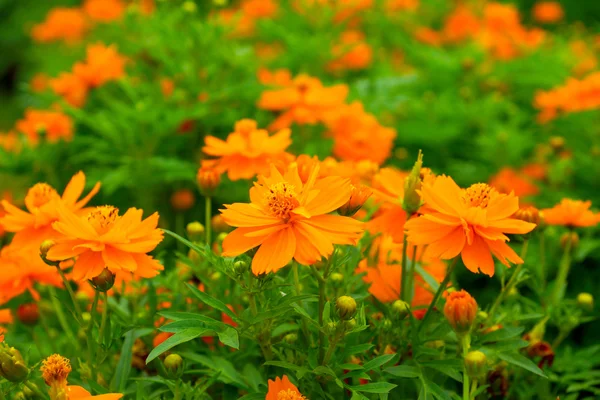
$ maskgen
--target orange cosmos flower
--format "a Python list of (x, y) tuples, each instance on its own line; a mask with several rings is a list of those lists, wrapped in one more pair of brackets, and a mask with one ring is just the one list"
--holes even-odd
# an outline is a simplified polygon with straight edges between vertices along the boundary
[(121, 18), (125, 11), (125, 4), (120, 0), (85, 0), (83, 6), (83, 10), (90, 19), (100, 22), (110, 22)]
[(351, 180), (338, 177), (329, 177), (318, 179), (319, 169), (318, 164), (311, 171), (307, 182), (303, 183), (299, 175), (297, 165), (292, 165), (283, 175), (272, 165), (270, 177), (261, 176), (250, 191), (251, 204), (239, 203), (228, 205), (221, 212), (226, 223), (237, 228), (228, 235), (223, 242), (224, 256), (236, 256), (260, 245), (252, 261), (252, 270), (255, 275), (277, 271), (282, 268), (294, 258), (299, 264), (310, 265), (331, 254), (335, 244), (356, 244), (362, 233), (362, 223), (351, 218), (328, 214), (337, 209), (347, 202), (351, 193)]
[(110, 81), (119, 79), (125, 75), (125, 70), (126, 58), (122, 55), (118, 53), (116, 46), (112, 45), (107, 46), (99, 42), (98, 44), (88, 45), (87, 50), (87, 56), (85, 62), (81, 63), (76, 63), (73, 68), (73, 73), (86, 83), (89, 88), (93, 88), (98, 87)]
[(86, 390), (82, 386), (77, 386), (69, 385), (67, 386), (68, 396), (69, 400), (118, 400), (122, 398), (124, 394), (113, 393), (93, 396)]
[(538, 187), (532, 183), (521, 174), (509, 167), (503, 168), (495, 175), (490, 179), (490, 185), (500, 192), (508, 194), (508, 193), (513, 192), (516, 197), (524, 197), (534, 195), (536, 195), (539, 191)]
[(289, 70), (285, 69), (279, 69), (271, 71), (265, 68), (260, 68), (257, 73), (257, 76), (260, 83), (264, 85), (282, 86), (286, 86), (291, 84), (292, 80), (291, 74)]
[(481, 25), (478, 17), (465, 5), (458, 5), (446, 19), (444, 25), (442, 32), (444, 36), (444, 40), (451, 43), (457, 43), (467, 39), (471, 39), (479, 32)]
[(533, 8), (533, 16), (536, 21), (542, 23), (554, 23), (558, 22), (564, 18), (564, 12), (560, 3), (556, 1), (543, 1), (535, 4)]
[(344, 85), (337, 85), (330, 87), (326, 87), (316, 78), (303, 74), (296, 77), (287, 85), (279, 89), (264, 91), (258, 102), (258, 108), (274, 111), (282, 111), (281, 115), (270, 125), (269, 129), (276, 130), (290, 127), (292, 123), (301, 124), (315, 124), (323, 121), (327, 113), (343, 105), (348, 93), (348, 87)]
[(0, 132), (0, 149), (10, 153), (19, 153), (22, 147), (22, 143), (19, 139), (19, 137), (14, 131), (10, 131), (5, 133)]
[(25, 112), (24, 118), (16, 122), (15, 130), (24, 134), (32, 145), (37, 145), (40, 141), (40, 136), (44, 136), (48, 142), (53, 143), (57, 142), (61, 139), (68, 141), (72, 140), (73, 136), (73, 121), (69, 116), (57, 111), (38, 110), (29, 108)]
[(88, 23), (83, 12), (76, 8), (66, 8), (58, 7), (49, 11), (44, 21), (34, 26), (32, 32), (32, 36), (35, 41), (43, 43), (62, 40), (71, 43), (81, 40), (89, 27)]
[(329, 63), (327, 67), (329, 71), (354, 70), (366, 69), (372, 62), (372, 49), (365, 40), (365, 35), (359, 31), (352, 30), (343, 32), (338, 43), (333, 46), (332, 51), (333, 60)]
[(425, 27), (419, 27), (414, 33), (415, 39), (420, 42), (432, 46), (436, 47), (440, 47), (442, 43), (442, 38), (440, 34), (436, 31), (432, 29)]
[(387, 0), (385, 4), (386, 11), (389, 13), (400, 11), (414, 11), (418, 9), (420, 2), (419, 0)]
[(82, 107), (85, 103), (87, 96), (88, 89), (86, 83), (77, 75), (70, 73), (61, 73), (58, 77), (50, 80), (49, 85), (56, 94), (62, 97), (71, 105), (75, 107)]
[(5, 324), (11, 324), (13, 321), (12, 313), (10, 309), (0, 309), (0, 323)]
[(208, 155), (221, 158), (205, 162), (206, 166), (211, 166), (221, 173), (226, 172), (231, 180), (249, 179), (258, 174), (268, 173), (271, 163), (282, 162), (286, 164), (290, 161), (292, 156), (284, 150), (291, 144), (290, 136), (292, 132), (288, 129), (283, 129), (271, 136), (265, 129), (258, 129), (256, 121), (245, 119), (235, 123), (235, 131), (229, 135), (225, 141), (212, 136), (206, 136), (203, 151)]
[(501, 194), (486, 184), (479, 183), (462, 190), (450, 177), (440, 176), (430, 185), (423, 185), (421, 191), (424, 202), (423, 215), (406, 222), (405, 227), (409, 242), (418, 245), (429, 245), (428, 250), (432, 256), (444, 259), (451, 259), (461, 254), (463, 262), (468, 269), (475, 273), (482, 272), (490, 276), (494, 275), (494, 263), (492, 254), (507, 266), (511, 263), (523, 263), (523, 260), (505, 243), (510, 239), (504, 234), (525, 234), (534, 229), (536, 225), (510, 217), (519, 209), (517, 196)]
[(571, 228), (578, 227), (588, 227), (597, 225), (600, 221), (600, 213), (595, 213), (590, 210), (591, 205), (591, 201), (586, 201), (567, 199), (562, 199), (560, 203), (552, 208), (542, 210), (545, 222), (550, 225), (563, 225)]
[(47, 284), (62, 288), (62, 280), (55, 267), (47, 266), (37, 254), (26, 248), (17, 247), (13, 244), (0, 249), (0, 264), (2, 267), (2, 272), (0, 275), (0, 305), (28, 291), (37, 302), (41, 297), (34, 287), (35, 284)]
[(73, 279), (77, 281), (92, 278), (99, 275), (105, 267), (115, 274), (120, 272), (146, 278), (155, 277), (163, 268), (162, 264), (145, 253), (152, 251), (163, 240), (163, 232), (157, 228), (159, 214), (155, 213), (142, 221), (143, 211), (135, 208), (130, 208), (123, 216), (119, 216), (119, 210), (111, 206), (102, 206), (91, 209), (86, 216), (78, 216), (59, 202), (57, 208), (59, 220), (53, 223), (53, 228), (63, 236), (48, 252), (47, 256), (49, 260), (60, 261), (77, 257), (73, 270)]
[(302, 395), (297, 387), (291, 383), (285, 374), (282, 378), (276, 377), (276, 380), (268, 380), (268, 392), (266, 396), (265, 400), (306, 400), (306, 398)]
[[(401, 292), (402, 258), (402, 244), (395, 242), (391, 236), (385, 234), (375, 239), (370, 250), (369, 257), (360, 262), (355, 273), (366, 273), (362, 280), (370, 284), (369, 292), (380, 301), (386, 303), (400, 299)], [(436, 258), (431, 257), (422, 248), (417, 251), (418, 262), (436, 281), (440, 282), (445, 278), (446, 267), (445, 263)], [(414, 290), (411, 304), (413, 307), (427, 305), (433, 300), (433, 290), (422, 280), (419, 274), (414, 274)], [(413, 251), (412, 246), (408, 251), (409, 256), (412, 257)]]
[(14, 246), (34, 248), (36, 253), (42, 241), (49, 239), (55, 239), (57, 235), (50, 225), (59, 219), (57, 208), (58, 203), (75, 213), (80, 213), (85, 206), (100, 189), (99, 181), (85, 197), (79, 199), (83, 192), (86, 180), (84, 173), (80, 171), (72, 177), (61, 196), (49, 185), (45, 183), (39, 183), (33, 186), (27, 193), (25, 200), (26, 211), (21, 210), (4, 199), (1, 203), (6, 211), (6, 215), (0, 219), (0, 223), (6, 231), (16, 232), (12, 242)]
[(351, 104), (338, 107), (325, 117), (325, 123), (329, 129), (329, 133), (334, 139), (333, 154), (343, 160), (356, 161), (369, 160), (381, 165), (390, 155), (397, 132), (393, 129), (381, 126), (375, 117), (365, 111), (361, 102), (355, 102)]

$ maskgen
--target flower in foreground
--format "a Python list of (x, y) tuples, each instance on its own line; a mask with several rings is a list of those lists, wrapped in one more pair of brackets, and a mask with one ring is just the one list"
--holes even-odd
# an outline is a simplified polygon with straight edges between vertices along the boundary
[(58, 210), (59, 220), (53, 224), (54, 229), (64, 236), (48, 251), (47, 256), (49, 260), (60, 261), (77, 257), (73, 270), (73, 280), (91, 279), (101, 274), (105, 267), (115, 274), (122, 273), (128, 273), (139, 277), (148, 278), (156, 276), (164, 268), (158, 261), (146, 254), (154, 249), (163, 240), (163, 232), (157, 228), (159, 216), (157, 212), (142, 221), (143, 210), (131, 208), (121, 217), (117, 208), (110, 206), (102, 206), (91, 209), (87, 215), (79, 216), (60, 204)]
[(562, 199), (560, 203), (551, 208), (543, 210), (544, 220), (548, 225), (561, 225), (573, 228), (574, 227), (588, 227), (597, 225), (600, 221), (600, 213), (595, 213), (590, 210), (591, 205), (591, 201), (586, 201), (567, 199)]
[(73, 213), (80, 213), (83, 208), (100, 189), (99, 181), (87, 195), (80, 199), (84, 189), (86, 180), (84, 173), (80, 171), (72, 177), (61, 196), (49, 185), (45, 183), (38, 183), (29, 189), (25, 198), (25, 205), (28, 212), (21, 210), (4, 199), (1, 203), (7, 213), (0, 220), (0, 224), (7, 231), (16, 233), (11, 244), (16, 246), (35, 247), (36, 252), (43, 240), (56, 238), (56, 234), (50, 225), (59, 219), (57, 208), (59, 203)]
[(362, 223), (351, 218), (329, 214), (343, 205), (349, 200), (352, 188), (350, 180), (334, 176), (318, 179), (319, 169), (318, 164), (313, 167), (307, 182), (303, 183), (298, 173), (297, 165), (292, 165), (283, 175), (272, 165), (270, 177), (261, 176), (250, 191), (251, 203), (237, 203), (225, 206), (221, 213), (226, 223), (237, 228), (228, 235), (223, 242), (224, 256), (236, 256), (260, 245), (252, 261), (252, 270), (255, 275), (274, 272), (282, 268), (293, 259), (301, 264), (310, 265), (331, 254), (334, 249), (334, 244), (356, 244), (362, 233)]
[(295, 385), (291, 383), (285, 374), (282, 378), (276, 377), (276, 380), (268, 380), (268, 392), (266, 396), (265, 400), (306, 400), (306, 397), (303, 396)]
[(220, 172), (227, 172), (230, 180), (250, 179), (259, 174), (267, 174), (271, 163), (282, 162), (286, 164), (291, 160), (292, 156), (284, 150), (292, 143), (290, 136), (292, 132), (288, 129), (283, 129), (270, 136), (265, 129), (258, 129), (256, 121), (248, 119), (242, 119), (235, 124), (235, 131), (229, 135), (225, 141), (212, 136), (206, 136), (203, 150), (205, 154), (220, 158), (204, 162), (207, 166), (211, 166)]
[(515, 219), (511, 217), (519, 208), (517, 196), (501, 194), (486, 184), (481, 183), (475, 184), (466, 189), (462, 189), (448, 176), (439, 176), (432, 185), (423, 185), (421, 192), (425, 204), (421, 210), (422, 215), (408, 221), (405, 225), (408, 242), (418, 245), (428, 245), (428, 251), (431, 255), (446, 259), (454, 258), (460, 254), (466, 267), (474, 273), (482, 272), (490, 276), (494, 275), (494, 263), (492, 255), (509, 267), (509, 262), (521, 264), (523, 260), (505, 243), (509, 240), (506, 234), (525, 234), (536, 228), (535, 224)]

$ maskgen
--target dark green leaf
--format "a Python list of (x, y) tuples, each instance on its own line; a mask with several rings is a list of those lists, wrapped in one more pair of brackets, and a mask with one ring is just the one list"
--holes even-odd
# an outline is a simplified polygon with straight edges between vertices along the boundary
[(403, 365), (398, 365), (385, 369), (384, 372), (388, 373), (395, 376), (403, 378), (415, 378), (420, 376), (420, 372), (418, 368), (413, 366)]
[(241, 321), (235, 313), (228, 308), (226, 304), (219, 300), (201, 291), (192, 285), (186, 282), (186, 285), (192, 292), (196, 297), (206, 304), (224, 313), (230, 317), (235, 321), (239, 323)]
[(541, 369), (536, 366), (531, 360), (519, 354), (513, 353), (497, 353), (498, 357), (503, 360), (509, 363), (516, 365), (542, 377), (546, 378), (546, 376)]
[(386, 382), (375, 382), (357, 386), (350, 386), (351, 390), (358, 392), (369, 393), (388, 393), (397, 386), (397, 385)]
[(163, 353), (178, 345), (192, 340), (212, 331), (210, 329), (200, 328), (191, 328), (177, 333), (167, 339), (151, 351), (146, 360), (146, 364), (150, 363), (153, 360)]
[(375, 369), (391, 361), (396, 355), (397, 354), (385, 354), (380, 356), (379, 356), (367, 362), (363, 365), (363, 369), (366, 371), (370, 371)]

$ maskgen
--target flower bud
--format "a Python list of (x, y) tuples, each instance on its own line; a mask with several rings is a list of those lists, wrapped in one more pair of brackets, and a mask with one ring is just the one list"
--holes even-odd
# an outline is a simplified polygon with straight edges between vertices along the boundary
[(195, 13), (197, 10), (197, 6), (195, 2), (190, 0), (183, 2), (182, 8), (184, 11), (191, 14), (191, 13)]
[[(344, 322), (344, 329), (347, 331), (351, 331), (356, 327), (357, 323), (355, 319), (356, 318), (350, 318), (352, 319), (346, 320)], [(388, 319), (387, 321), (389, 321)]]
[(385, 330), (390, 330), (393, 326), (393, 325), (392, 321), (386, 318), (385, 318), (382, 323), (382, 328)]
[(298, 339), (298, 335), (295, 333), (290, 333), (284, 336), (283, 341), (289, 344), (295, 343)]
[(514, 300), (518, 298), (519, 296), (519, 292), (517, 288), (513, 286), (512, 286), (507, 293), (507, 299), (512, 300)]
[(338, 325), (336, 322), (332, 321), (329, 321), (324, 327), (326, 334), (330, 336), (334, 335), (336, 333)]
[(576, 232), (572, 231), (563, 234), (560, 239), (560, 244), (563, 250), (567, 250), (567, 246), (570, 250), (570, 252), (573, 252), (579, 245), (579, 236)]
[(47, 254), (50, 249), (51, 248), (56, 244), (53, 240), (47, 239), (49, 240), (45, 240), (41, 243), (39, 251), (40, 251), (40, 256), (45, 263), (49, 265), (55, 266), (57, 264), (55, 261), (51, 261), (47, 259)]
[(592, 294), (584, 292), (578, 294), (577, 299), (578, 306), (583, 310), (589, 312), (593, 311), (594, 307), (594, 299), (592, 295)]
[(178, 377), (183, 371), (183, 360), (181, 356), (177, 354), (169, 354), (164, 360), (163, 364), (170, 377)]
[(17, 312), (17, 316), (20, 321), (26, 325), (35, 325), (39, 318), (39, 309), (37, 303), (29, 303), (27, 304), (23, 304), (18, 307)]
[(435, 340), (431, 341), (425, 342), (425, 347), (436, 349), (442, 348), (445, 346), (445, 342), (442, 340)]
[(340, 287), (343, 283), (344, 279), (344, 275), (340, 273), (336, 272), (334, 273), (332, 273), (329, 279), (334, 287)]
[(170, 202), (174, 210), (179, 211), (186, 211), (190, 209), (194, 206), (195, 200), (194, 194), (191, 190), (187, 189), (182, 189), (177, 191), (176, 191), (171, 195)]
[(233, 265), (234, 271), (237, 275), (241, 275), (243, 274), (248, 270), (248, 266), (249, 266), (247, 262), (242, 260), (235, 261)]
[(531, 206), (522, 207), (514, 213), (513, 218), (538, 225), (541, 218), (539, 210), (535, 207)]
[(186, 229), (187, 235), (190, 241), (195, 242), (200, 242), (204, 237), (205, 232), (205, 228), (203, 224), (197, 221), (194, 221), (187, 224)]
[(213, 273), (212, 273), (210, 277), (210, 280), (213, 281), (218, 281), (222, 276), (221, 272), (217, 271)]
[(418, 191), (420, 190), (422, 182), (421, 175), (421, 170), (423, 162), (423, 156), (421, 151), (419, 151), (417, 160), (414, 165), (408, 177), (406, 177), (404, 184), (404, 190), (403, 209), (410, 215), (416, 213), (421, 205), (421, 197)]
[(355, 215), (365, 203), (372, 194), (372, 190), (369, 188), (361, 184), (357, 186), (352, 185), (351, 193), (350, 197), (347, 202), (338, 209), (338, 213), (343, 216), (351, 217)]
[(201, 254), (191, 248), (188, 252), (187, 256), (189, 260), (193, 262), (195, 264), (199, 264), (202, 260)]
[(19, 351), (14, 348), (10, 347), (4, 343), (0, 343), (0, 375), (9, 381), (14, 382), (21, 382), (25, 381), (29, 373), (29, 370), (24, 361)]
[(477, 303), (473, 297), (468, 292), (461, 290), (462, 291), (453, 292), (448, 295), (443, 311), (446, 318), (457, 334), (467, 334), (470, 330), (475, 320), (478, 309)]
[(400, 320), (404, 319), (410, 312), (410, 305), (406, 302), (402, 300), (396, 300), (392, 305), (392, 309), (394, 313), (398, 316)]
[(480, 351), (471, 351), (467, 353), (464, 359), (466, 371), (469, 377), (474, 378), (479, 378), (484, 377), (487, 371), (487, 359), (484, 353)]
[(337, 299), (336, 304), (336, 308), (339, 316), (341, 320), (348, 320), (354, 317), (356, 313), (357, 309), (357, 303), (352, 297), (348, 296), (342, 296)]
[(199, 186), (201, 192), (206, 196), (211, 196), (215, 191), (218, 187), (221, 181), (220, 175), (214, 168), (208, 167), (202, 167), (198, 170), (197, 177), (197, 182)]
[(222, 216), (223, 215), (217, 214), (212, 217), (211, 222), (212, 227), (214, 232), (220, 233), (221, 232), (227, 232), (231, 230), (231, 228), (224, 220)]
[(89, 281), (92, 286), (96, 291), (101, 292), (106, 292), (110, 290), (114, 286), (115, 280), (115, 274), (111, 272), (108, 268), (104, 268), (102, 272), (97, 276), (93, 278)]
[(565, 140), (563, 137), (559, 136), (553, 136), (549, 138), (549, 143), (552, 149), (556, 152), (557, 152), (563, 149), (565, 145)]

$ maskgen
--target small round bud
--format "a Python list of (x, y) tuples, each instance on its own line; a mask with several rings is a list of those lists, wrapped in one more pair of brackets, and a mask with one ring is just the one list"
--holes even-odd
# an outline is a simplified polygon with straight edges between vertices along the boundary
[(93, 278), (89, 281), (91, 285), (96, 291), (101, 292), (106, 292), (110, 290), (114, 286), (115, 280), (115, 274), (111, 272), (108, 268), (104, 268), (100, 275)]
[(477, 314), (477, 320), (482, 321), (482, 322), (487, 320), (489, 317), (488, 313), (484, 311), (478, 311)]
[(29, 381), (31, 382), (28, 382), (28, 385), (23, 387), (22, 392), (24, 394), (25, 398), (35, 398), (35, 394), (33, 390), (32, 389), (36, 390), (38, 389), (37, 385), (33, 382)]
[(579, 236), (576, 232), (572, 231), (563, 234), (560, 239), (560, 244), (563, 250), (570, 249), (570, 252), (573, 252), (579, 245)]
[(328, 335), (332, 335), (336, 332), (337, 328), (337, 323), (333, 321), (331, 321), (325, 325), (325, 330)]
[(83, 321), (87, 323), (91, 321), (91, 314), (88, 312), (83, 312), (81, 316)]
[(425, 343), (425, 346), (429, 348), (437, 349), (441, 348), (445, 346), (445, 342), (442, 340), (432, 340), (434, 341), (429, 341)]
[(507, 299), (509, 299), (513, 300), (518, 298), (519, 296), (519, 292), (517, 288), (513, 286), (514, 287), (511, 287), (507, 293)]
[(298, 339), (298, 335), (295, 333), (290, 333), (284, 336), (283, 341), (289, 344), (295, 343)]
[[(344, 329), (347, 331), (351, 331), (356, 327), (357, 323), (354, 317), (353, 319), (345, 320), (344, 323)], [(391, 324), (391, 321), (390, 322)]]
[(248, 269), (249, 266), (247, 262), (242, 260), (237, 260), (239, 261), (234, 262), (233, 267), (234, 271), (237, 275), (241, 275), (245, 273)]
[(406, 302), (402, 300), (396, 300), (392, 305), (392, 309), (394, 313), (398, 316), (400, 320), (404, 319), (410, 312), (410, 305)]
[(334, 273), (332, 273), (330, 277), (331, 281), (332, 281), (335, 283), (343, 282), (344, 276), (343, 274), (336, 272)]
[(480, 378), (486, 375), (487, 369), (487, 359), (484, 353), (480, 351), (470, 351), (465, 357), (464, 361), (466, 370), (469, 377), (474, 378)]
[(189, 260), (193, 262), (195, 264), (199, 264), (202, 260), (201, 254), (192, 249), (190, 249), (187, 256)]
[(336, 307), (339, 316), (341, 320), (348, 320), (354, 317), (356, 313), (357, 309), (357, 303), (352, 297), (348, 296), (342, 296), (337, 299), (336, 303)]
[(218, 281), (222, 276), (221, 272), (217, 271), (213, 273), (212, 273), (210, 277), (211, 280), (214, 281)]
[(47, 254), (51, 247), (52, 248), (56, 243), (52, 240), (48, 239), (46, 240), (45, 240), (41, 243), (39, 251), (40, 251), (40, 256), (45, 263), (49, 265), (56, 265), (56, 262), (48, 260), (47, 258)]
[(593, 311), (594, 307), (594, 299), (592, 295), (592, 294), (584, 292), (578, 294), (577, 299), (578, 306), (585, 311), (589, 312)]
[(514, 213), (513, 218), (538, 225), (540, 222), (540, 217), (541, 219), (540, 213), (538, 209), (532, 206), (526, 206), (522, 207)]
[(193, 222), (188, 223), (186, 227), (186, 232), (189, 239), (193, 242), (197, 242), (201, 241), (204, 237), (205, 232), (205, 228), (203, 224), (197, 221), (193, 221)]
[(185, 11), (189, 13), (195, 13), (197, 10), (197, 6), (195, 2), (190, 0), (183, 2), (182, 9)]
[(201, 192), (206, 196), (210, 196), (213, 194), (220, 184), (221, 180), (220, 174), (213, 168), (207, 167), (202, 167), (198, 170), (197, 177), (197, 182), (199, 186)]
[(212, 217), (211, 222), (212, 227), (214, 232), (220, 233), (221, 232), (228, 232), (232, 229), (231, 228), (224, 220), (222, 216), (223, 215), (217, 214)]
[(393, 325), (392, 321), (386, 318), (385, 318), (382, 323), (382, 328), (385, 330), (390, 330), (393, 326)]
[(27, 304), (23, 304), (18, 307), (17, 312), (17, 316), (20, 321), (26, 325), (35, 325), (39, 318), (39, 309), (37, 303), (29, 303)]
[(217, 243), (222, 244), (224, 240), (227, 236), (227, 233), (223, 232), (218, 235), (217, 235), (216, 239)]
[(352, 185), (351, 195), (347, 202), (338, 209), (338, 213), (343, 216), (346, 216), (350, 217), (356, 214), (362, 207), (368, 199), (373, 193), (371, 189), (363, 185), (356, 186)]
[(559, 136), (553, 136), (549, 138), (549, 143), (551, 147), (554, 151), (559, 151), (563, 149), (565, 145), (565, 140), (563, 137)]
[(469, 332), (475, 320), (478, 309), (477, 303), (473, 297), (467, 292), (463, 290), (457, 292), (453, 292), (448, 295), (443, 311), (446, 318), (454, 330), (459, 334), (465, 334)]
[(176, 377), (180, 375), (183, 370), (183, 360), (181, 356), (177, 354), (170, 354), (165, 358), (163, 363), (166, 370), (171, 377)]
[(192, 191), (188, 189), (183, 189), (174, 192), (171, 196), (170, 201), (171, 205), (175, 211), (186, 211), (190, 209), (194, 206), (195, 201), (195, 197)]

